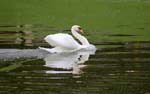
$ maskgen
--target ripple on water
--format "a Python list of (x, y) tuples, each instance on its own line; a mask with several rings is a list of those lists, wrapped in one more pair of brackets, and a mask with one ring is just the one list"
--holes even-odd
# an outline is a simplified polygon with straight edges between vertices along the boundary
[[(19, 29), (33, 27), (33, 31), (40, 32), (35, 29), (42, 25), (25, 26), (23, 25), (19, 26), (15, 25), (11, 25), (9, 26), (0, 26), (0, 48), (4, 48), (0, 50), (0, 93), (7, 94), (11, 93), (18, 94), (22, 93), (29, 94), (39, 94), (43, 93), (48, 94), (46, 93), (55, 94), (68, 94), (72, 93), (79, 94), (98, 94), (102, 93), (117, 94), (121, 94), (122, 92), (130, 94), (149, 94), (150, 80), (150, 67), (149, 69), (150, 63), (150, 41), (127, 41), (125, 42), (109, 41), (94, 43), (98, 49), (95, 54), (92, 54), (84, 52), (84, 53), (60, 54), (51, 55), (46, 52), (43, 52), (38, 49), (34, 49), (41, 45), (48, 46), (45, 42), (41, 41), (42, 39), (37, 40), (32, 36), (27, 36), (34, 33), (27, 31), (24, 33)], [(118, 35), (120, 34), (114, 35), (107, 35), (105, 36), (120, 37), (138, 37), (135, 35)], [(56, 32), (54, 27), (49, 27), (43, 26), (43, 30), (52, 32)], [(3, 31), (8, 31), (7, 33), (1, 32), (1, 29), (6, 29), (4, 28), (9, 28), (11, 32), (10, 33), (8, 29)], [(10, 38), (6, 40), (5, 35), (10, 36)], [(26, 46), (29, 49), (24, 49)], [(23, 49), (16, 49), (22, 47)], [(26, 45), (31, 44), (33, 45)]]

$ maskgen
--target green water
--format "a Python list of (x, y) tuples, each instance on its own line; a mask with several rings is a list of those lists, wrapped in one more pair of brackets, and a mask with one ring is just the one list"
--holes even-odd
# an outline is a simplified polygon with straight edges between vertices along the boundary
[[(150, 11), (149, 13), (150, 5), (149, 0), (81, 0), (48, 0), (30, 0), (32, 1), (26, 0), (1, 0), (0, 3), (0, 24), (3, 25), (10, 25), (31, 24), (42, 24), (50, 26), (55, 27), (60, 30), (65, 29), (70, 29), (71, 25), (77, 24), (81, 25), (87, 32), (91, 32), (92, 37), (88, 37), (94, 41), (98, 42), (102, 40), (103, 41), (111, 41), (115, 40), (124, 41), (131, 41), (149, 40), (150, 20)], [(105, 34), (124, 34), (135, 35), (139, 35), (140, 37), (129, 38), (122, 37), (124, 38), (104, 37), (102, 36)], [(92, 39), (95, 38), (95, 35), (97, 39)], [(144, 37), (142, 36), (140, 35), (144, 35)]]
[[(148, 0), (0, 0), (0, 94), (149, 94), (150, 78), (150, 40), (150, 1)], [(90, 52), (80, 52), (60, 54), (50, 54), (36, 49), (40, 46), (45, 47), (50, 47), (43, 39), (46, 35), (56, 33), (70, 33), (70, 27), (75, 24), (81, 25), (85, 32), (83, 35), (93, 44), (98, 48), (95, 54)]]

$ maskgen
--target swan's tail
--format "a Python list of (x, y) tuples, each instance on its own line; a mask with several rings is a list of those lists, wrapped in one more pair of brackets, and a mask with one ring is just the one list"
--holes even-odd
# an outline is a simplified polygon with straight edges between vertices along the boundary
[(57, 47), (53, 48), (50, 49), (50, 48), (39, 47), (39, 49), (52, 53), (58, 53), (62, 52), (60, 48)]
[(52, 53), (53, 53), (52, 49), (41, 47), (39, 47), (39, 49)]

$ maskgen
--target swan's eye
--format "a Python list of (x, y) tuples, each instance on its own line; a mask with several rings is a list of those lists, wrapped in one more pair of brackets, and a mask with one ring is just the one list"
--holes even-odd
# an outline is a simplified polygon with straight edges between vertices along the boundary
[(78, 26), (79, 30), (83, 29), (80, 27), (79, 27)]
[(83, 29), (80, 27), (78, 27), (79, 31), (77, 32), (83, 33)]

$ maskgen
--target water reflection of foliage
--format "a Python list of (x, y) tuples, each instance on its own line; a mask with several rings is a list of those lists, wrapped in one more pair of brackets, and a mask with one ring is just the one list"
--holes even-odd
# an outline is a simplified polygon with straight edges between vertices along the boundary
[(20, 31), (20, 30), (15, 32), (18, 32), (16, 34), (16, 38), (15, 43), (18, 44), (22, 45), (25, 46), (23, 45), (28, 46), (33, 46), (33, 38), (34, 40), (32, 30), (31, 30), (27, 28), (31, 26), (29, 25), (17, 25), (18, 28), (25, 28), (25, 29)]
[[(37, 60), (37, 59), (29, 59), (29, 60), (17, 60), (17, 61), (13, 61), (13, 63), (11, 63), (7, 61), (5, 62), (3, 61), (3, 63), (5, 63), (8, 64), (8, 66), (2, 67), (0, 68), (0, 72), (8, 72), (16, 69), (22, 66), (23, 63), (27, 63), (27, 62), (33, 62), (34, 60)], [(9, 64), (8, 63), (9, 63)]]

